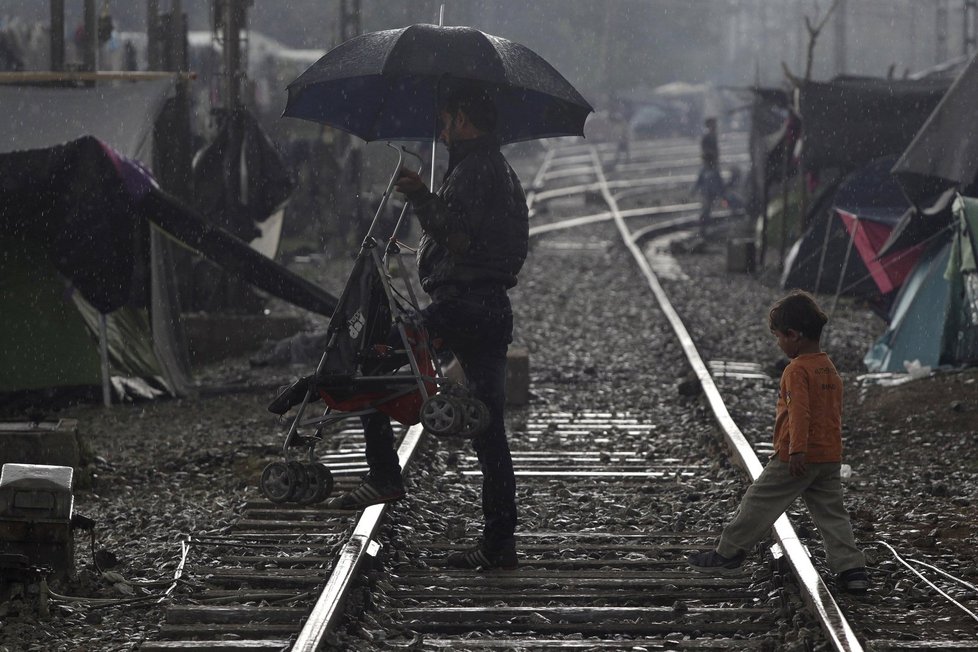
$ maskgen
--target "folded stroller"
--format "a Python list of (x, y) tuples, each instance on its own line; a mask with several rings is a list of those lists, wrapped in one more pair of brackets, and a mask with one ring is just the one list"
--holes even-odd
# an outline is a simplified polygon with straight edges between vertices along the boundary
[[(396, 265), (399, 282), (396, 286), (389, 261), (402, 253), (396, 237), (407, 210), (402, 210), (382, 253), (375, 232), (404, 158), (399, 149), (397, 165), (358, 254), (328, 326), (326, 348), (314, 373), (283, 389), (267, 408), (280, 416), (299, 405), (283, 445), (284, 460), (268, 464), (261, 474), (260, 488), (269, 501), (311, 504), (327, 499), (334, 485), (330, 469), (315, 459), (315, 447), (323, 438), (323, 430), (329, 425), (348, 418), (380, 412), (405, 425), (421, 423), (427, 431), (439, 436), (477, 436), (489, 425), (489, 411), (483, 402), (470, 396), (464, 388), (445, 379), (420, 311), (412, 284), (403, 275), (404, 265)], [(304, 416), (313, 400), (321, 400), (326, 407), (320, 416)]]

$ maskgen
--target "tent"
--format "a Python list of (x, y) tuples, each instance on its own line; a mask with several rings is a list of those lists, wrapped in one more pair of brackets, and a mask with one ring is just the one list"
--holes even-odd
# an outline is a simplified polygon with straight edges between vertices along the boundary
[(957, 196), (952, 207), (956, 223), (948, 238), (931, 241), (897, 296), (890, 311), (887, 330), (874, 344), (863, 359), (867, 367), (872, 372), (904, 372), (906, 363), (916, 361), (927, 367), (978, 362), (978, 270), (975, 263), (975, 255), (978, 249), (978, 200)]
[(99, 384), (97, 340), (84, 332), (83, 325), (91, 331), (102, 315), (107, 315), (107, 355), (118, 375), (153, 380), (157, 391), (178, 393), (170, 371), (157, 352), (145, 309), (155, 302), (148, 272), (153, 245), (148, 234), (153, 230), (191, 247), (232, 274), (268, 292), (314, 312), (329, 316), (335, 307), (335, 298), (269, 259), (225, 231), (206, 222), (200, 215), (159, 189), (149, 172), (90, 135), (59, 146), (0, 155), (0, 176), (5, 191), (0, 195), (0, 356), (0, 392)]
[(887, 330), (865, 356), (866, 366), (875, 371), (903, 371), (903, 361), (919, 360), (926, 366), (978, 362), (978, 286), (974, 258), (978, 222), (976, 200), (969, 198), (978, 194), (978, 139), (973, 114), (978, 78), (978, 64), (973, 57), (960, 73), (891, 170), (914, 206), (903, 215), (880, 252), (885, 256), (914, 247), (927, 248), (927, 252), (895, 301)]
[(914, 247), (879, 258), (879, 253), (895, 225), (909, 206), (894, 178), (888, 173), (895, 158), (887, 157), (871, 163), (844, 178), (834, 190), (826, 196), (824, 207), (811, 221), (811, 225), (793, 245), (786, 257), (781, 283), (784, 288), (798, 288), (818, 293), (856, 296), (868, 301), (878, 311), (885, 313), (890, 301), (921, 253), (921, 248)]

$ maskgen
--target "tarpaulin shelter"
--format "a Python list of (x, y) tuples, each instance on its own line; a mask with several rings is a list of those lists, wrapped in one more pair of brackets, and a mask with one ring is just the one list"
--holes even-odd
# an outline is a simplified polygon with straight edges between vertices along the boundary
[[(193, 205), (208, 221), (246, 242), (269, 258), (274, 258), (277, 253), (284, 219), (285, 205), (295, 188), (295, 183), (284, 160), (252, 114), (245, 108), (218, 112), (218, 129), (213, 139), (195, 154), (192, 167)], [(243, 286), (214, 268), (205, 258), (188, 260), (194, 272), (183, 276), (186, 286), (181, 288), (181, 303), (186, 311), (235, 311), (249, 305), (258, 309), (262, 302)]]
[[(165, 391), (177, 392), (155, 348), (156, 331), (150, 339), (145, 318), (132, 317), (132, 308), (153, 305), (152, 279), (146, 273), (153, 246), (149, 239), (150, 230), (164, 234), (198, 251), (231, 273), (279, 297), (320, 314), (331, 315), (336, 300), (325, 291), (295, 275), (221, 229), (208, 224), (199, 214), (158, 188), (149, 172), (90, 135), (59, 146), (0, 155), (0, 177), (5, 191), (0, 195), (0, 233), (4, 274), (0, 276), (0, 334), (3, 338), (0, 391), (92, 384), (93, 342), (74, 329), (70, 336), (77, 348), (64, 352), (58, 344), (67, 338), (69, 322), (79, 323), (72, 310), (62, 305), (66, 296), (84, 316), (93, 312), (114, 317), (110, 331), (112, 365), (124, 375), (155, 378)], [(121, 330), (120, 319), (131, 326), (127, 336), (112, 337), (112, 330)]]
[(923, 365), (955, 364), (978, 361), (978, 275), (975, 268), (976, 235), (978, 231), (978, 200), (970, 198), (978, 193), (978, 139), (973, 110), (978, 96), (978, 65), (972, 57), (891, 170), (914, 206), (906, 212), (883, 247), (881, 253), (888, 255), (915, 247), (927, 247), (928, 251), (898, 297), (891, 312), (887, 331), (866, 355), (865, 362), (870, 369), (881, 371), (902, 371), (904, 362), (918, 359)]
[(807, 81), (800, 89), (799, 105), (804, 135), (802, 158), (805, 170), (814, 171), (830, 168), (853, 170), (881, 157), (901, 155), (949, 88), (949, 81), (941, 78), (909, 80), (841, 76), (827, 82)]
[(903, 217), (884, 247), (884, 252), (900, 250), (939, 236), (953, 223), (951, 204), (958, 191), (967, 196), (978, 196), (978, 126), (974, 118), (974, 108), (978, 99), (978, 65), (973, 57), (964, 68), (893, 167), (892, 172), (914, 206)]
[[(102, 383), (91, 362), (92, 336), (82, 328), (81, 312), (89, 313), (96, 332), (100, 321), (105, 330), (114, 365), (113, 379), (158, 377), (165, 389), (181, 395), (191, 392), (189, 362), (179, 320), (166, 249), (152, 234), (148, 245), (151, 271), (147, 280), (150, 310), (140, 313), (127, 306), (100, 320), (97, 309), (81, 303), (79, 293), (66, 292), (64, 278), (42, 258), (27, 256), (36, 263), (35, 269), (20, 266), (27, 250), (40, 244), (4, 241), (0, 246), (8, 275), (0, 277), (4, 305), (13, 308), (32, 291), (50, 300), (46, 303), (30, 302), (17, 313), (0, 309), (3, 332), (8, 335), (27, 323), (31, 333), (21, 333), (19, 343), (7, 339), (3, 351), (2, 391), (12, 391)], [(110, 143), (124, 156), (145, 161), (153, 160), (153, 133), (156, 120), (175, 88), (175, 77), (169, 76), (131, 83), (76, 86), (66, 76), (64, 85), (0, 84), (0, 104), (5, 110), (5, 120), (0, 121), (0, 153), (44, 149), (90, 134)], [(149, 370), (121, 362), (138, 348), (150, 353), (137, 356), (152, 363)], [(29, 367), (12, 368), (12, 355), (17, 355)], [(33, 310), (33, 318), (24, 318), (26, 306)], [(113, 335), (125, 331), (126, 337)]]
[(892, 169), (907, 195), (916, 206), (924, 209), (949, 190), (960, 190), (965, 196), (978, 196), (978, 123), (975, 119), (975, 108), (978, 104), (978, 64), (974, 58), (957, 78), (917, 132)]
[[(765, 195), (773, 184), (779, 181), (786, 172), (792, 170), (791, 155), (800, 132), (800, 125), (796, 117), (789, 110), (790, 99), (787, 92), (781, 89), (752, 87), (753, 101), (751, 105), (749, 141), (751, 164), (748, 204), (752, 214), (762, 210), (766, 199)], [(789, 164), (787, 171), (785, 166), (786, 160)]]
[(275, 217), (296, 186), (282, 158), (254, 117), (244, 108), (231, 115), (222, 115), (216, 136), (196, 154), (193, 164), (194, 201), (196, 208), (211, 222), (246, 242), (261, 237), (263, 229), (259, 226), (271, 219), (281, 220), (281, 214)]
[(819, 293), (855, 296), (865, 299), (878, 310), (885, 313), (890, 301), (920, 254), (918, 248), (879, 258), (879, 250), (887, 240), (894, 226), (907, 209), (908, 204), (897, 183), (889, 173), (894, 159), (889, 157), (874, 162), (845, 177), (825, 200), (824, 205), (811, 221), (811, 225), (793, 245), (786, 257), (781, 283), (784, 288), (798, 288)]
[(975, 265), (978, 248), (978, 200), (958, 195), (952, 206), (954, 221), (949, 239), (936, 239), (924, 244), (926, 250), (898, 294), (890, 311), (887, 330), (874, 344), (864, 358), (867, 369), (876, 372), (904, 372), (906, 363), (917, 361), (927, 367), (978, 362), (978, 270)]

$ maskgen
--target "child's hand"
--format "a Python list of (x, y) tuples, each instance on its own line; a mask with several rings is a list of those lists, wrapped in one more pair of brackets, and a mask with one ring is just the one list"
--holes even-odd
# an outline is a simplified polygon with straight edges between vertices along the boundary
[(789, 458), (789, 470), (791, 475), (795, 477), (799, 477), (804, 475), (806, 471), (806, 454), (802, 452), (791, 454)]

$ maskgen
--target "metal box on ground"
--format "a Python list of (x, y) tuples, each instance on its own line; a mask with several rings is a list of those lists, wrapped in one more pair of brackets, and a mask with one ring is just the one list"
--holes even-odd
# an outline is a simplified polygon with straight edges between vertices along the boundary
[(0, 553), (26, 556), (32, 565), (49, 568), (58, 576), (73, 575), (74, 561), (73, 538), (71, 524), (73, 508), (73, 468), (64, 466), (7, 463), (3, 465), (0, 475)]
[(755, 244), (752, 238), (736, 238), (728, 241), (727, 246), (727, 272), (752, 273), (755, 271)]
[(36, 422), (12, 421), (0, 422), (0, 466), (10, 463), (27, 464), (38, 464), (70, 467), (79, 470), (81, 456), (76, 419), (61, 419), (56, 421)]

